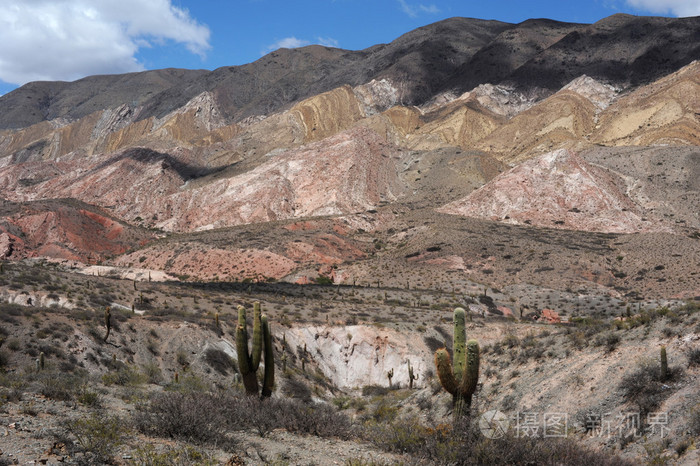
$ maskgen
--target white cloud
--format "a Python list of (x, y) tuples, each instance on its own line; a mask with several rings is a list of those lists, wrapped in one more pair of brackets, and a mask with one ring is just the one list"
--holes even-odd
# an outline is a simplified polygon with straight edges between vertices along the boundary
[(410, 5), (404, 0), (398, 0), (399, 3), (402, 11), (411, 17), (416, 17), (417, 13), (416, 8)]
[(136, 71), (145, 69), (134, 57), (140, 48), (163, 44), (168, 40), (182, 44), (192, 53), (203, 56), (209, 48), (210, 29), (191, 18), (188, 11), (171, 5), (171, 0), (118, 0), (5, 0), (0, 3), (0, 43), (12, 45), (0, 48), (0, 80), (10, 83), (21, 84), (35, 80), (73, 80), (87, 75)]
[(264, 48), (261, 52), (261, 55), (264, 55), (275, 50), (282, 48), (296, 48), (311, 45), (312, 43), (330, 47), (338, 47), (338, 41), (329, 37), (317, 37), (316, 41), (312, 42), (304, 39), (299, 39), (293, 36), (276, 41), (276, 42)]
[(419, 5), (420, 10), (426, 13), (432, 14), (436, 14), (440, 12), (440, 11), (436, 5), (432, 4), (431, 4), (427, 6), (420, 4), (422, 5)]
[(337, 40), (330, 37), (318, 37), (317, 40), (319, 45), (325, 46), (328, 47), (338, 48), (339, 44)]
[(421, 4), (417, 5), (410, 4), (405, 0), (398, 0), (398, 2), (402, 11), (409, 16), (415, 18), (420, 13), (436, 14), (440, 12), (439, 8), (435, 4), (425, 5)]
[(700, 16), (700, 0), (627, 0), (628, 4), (633, 7), (643, 9), (655, 13), (670, 13), (680, 17), (696, 16)]
[(295, 37), (290, 37), (280, 40), (271, 46), (275, 48), (296, 48), (305, 46), (310, 44), (310, 42), (306, 40), (298, 39)]

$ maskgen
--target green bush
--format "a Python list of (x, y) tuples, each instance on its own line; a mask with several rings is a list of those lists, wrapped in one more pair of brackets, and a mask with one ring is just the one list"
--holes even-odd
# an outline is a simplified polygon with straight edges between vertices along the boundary
[(66, 431), (74, 438), (79, 450), (91, 456), (95, 463), (105, 463), (110, 462), (118, 447), (123, 443), (127, 430), (123, 421), (119, 418), (115, 416), (110, 416), (96, 412), (85, 418), (75, 418), (66, 422)]
[(98, 408), (102, 406), (102, 399), (101, 395), (97, 392), (90, 389), (87, 385), (83, 385), (77, 392), (77, 401), (82, 404), (86, 406), (94, 408)]
[(106, 385), (135, 386), (142, 385), (148, 381), (148, 377), (144, 374), (129, 366), (120, 363), (118, 369), (107, 373), (102, 376), (102, 382)]
[(134, 454), (134, 463), (140, 466), (183, 466), (187, 465), (210, 466), (221, 464), (206, 452), (202, 452), (191, 446), (177, 447), (166, 447), (158, 452), (153, 445), (148, 444), (137, 449)]
[(148, 383), (153, 384), (159, 384), (163, 379), (162, 372), (159, 365), (154, 361), (150, 361), (142, 366), (143, 374), (147, 378)]
[(43, 372), (38, 375), (38, 380), (41, 394), (53, 400), (67, 401), (72, 400), (78, 395), (80, 388), (84, 385), (87, 375), (83, 372), (73, 374), (60, 372)]
[(315, 280), (317, 284), (322, 285), (332, 285), (334, 281), (330, 277), (320, 274)]

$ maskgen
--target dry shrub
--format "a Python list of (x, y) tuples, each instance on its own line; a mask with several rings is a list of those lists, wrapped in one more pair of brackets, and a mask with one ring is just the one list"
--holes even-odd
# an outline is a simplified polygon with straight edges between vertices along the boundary
[(139, 406), (133, 418), (136, 428), (144, 433), (160, 437), (184, 439), (191, 442), (209, 444), (231, 445), (231, 439), (227, 437), (228, 423), (223, 410), (221, 397), (206, 393), (192, 392), (183, 393), (173, 392), (164, 392), (154, 396), (148, 404)]
[(645, 417), (647, 413), (652, 412), (667, 397), (671, 394), (671, 391), (663, 386), (667, 383), (678, 379), (682, 376), (680, 368), (671, 366), (668, 370), (668, 380), (662, 380), (661, 374), (660, 365), (654, 361), (650, 360), (642, 360), (633, 371), (624, 376), (619, 386), (625, 400), (636, 404), (642, 417)]
[(150, 402), (139, 406), (134, 417), (134, 422), (138, 430), (144, 433), (161, 437), (178, 438), (199, 443), (233, 447), (234, 443), (229, 433), (234, 431), (255, 430), (262, 438), (274, 429), (283, 428), (289, 431), (325, 437), (350, 438), (353, 434), (353, 427), (349, 418), (329, 405), (323, 404), (307, 404), (298, 400), (276, 399), (260, 399), (233, 393), (181, 392), (163, 392), (151, 398)]
[(236, 362), (225, 352), (217, 348), (208, 348), (204, 354), (204, 358), (209, 366), (222, 375), (227, 376), (230, 370), (235, 373), (238, 369)]
[(54, 400), (65, 401), (73, 400), (78, 394), (80, 389), (84, 384), (87, 377), (85, 373), (78, 373), (74, 374), (59, 372), (41, 372), (37, 377), (37, 381), (40, 387), (39, 392), (46, 397)]
[(94, 464), (106, 463), (109, 462), (116, 452), (118, 447), (122, 444), (127, 430), (124, 423), (120, 418), (113, 416), (105, 416), (104, 413), (94, 412), (88, 417), (71, 419), (65, 423), (67, 432), (74, 437), (79, 450), (88, 456), (87, 461)]
[(604, 452), (590, 450), (573, 439), (565, 438), (528, 438), (518, 437), (510, 433), (499, 439), (486, 439), (479, 430), (466, 419), (456, 427), (446, 424), (441, 424), (434, 427), (425, 427), (415, 418), (402, 418), (390, 424), (375, 424), (363, 430), (366, 440), (374, 443), (382, 449), (410, 455), (415, 464), (503, 465), (524, 464), (541, 464), (546, 465), (565, 464), (569, 466), (587, 466), (592, 464), (604, 466), (631, 466), (635, 464)]
[(692, 348), (687, 351), (686, 354), (688, 361), (688, 366), (691, 367), (696, 366), (700, 366), (700, 348)]

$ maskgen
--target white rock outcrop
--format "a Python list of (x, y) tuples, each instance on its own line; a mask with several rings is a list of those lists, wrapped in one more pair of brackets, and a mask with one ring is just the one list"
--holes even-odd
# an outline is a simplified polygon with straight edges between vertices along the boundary
[(337, 386), (344, 389), (360, 388), (366, 385), (375, 385), (388, 386), (387, 372), (393, 370), (392, 385), (408, 386), (408, 363), (410, 363), (418, 380), (414, 382), (414, 387), (424, 386), (426, 378), (425, 373), (432, 369), (432, 354), (421, 340), (394, 330), (364, 326), (316, 327), (293, 327), (284, 331), (286, 341), (294, 351), (302, 351), (305, 346), (310, 359), (314, 361), (322, 372)]

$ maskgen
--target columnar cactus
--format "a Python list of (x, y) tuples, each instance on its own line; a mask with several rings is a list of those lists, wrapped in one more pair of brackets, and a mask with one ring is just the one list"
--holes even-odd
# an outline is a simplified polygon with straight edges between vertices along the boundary
[(661, 380), (664, 381), (668, 378), (668, 367), (666, 347), (662, 346), (660, 350), (660, 372)]
[(435, 362), (439, 379), (444, 389), (453, 396), (455, 419), (469, 413), (472, 397), (477, 388), (479, 373), (479, 346), (477, 340), (466, 341), (465, 312), (463, 308), (456, 308), (454, 312), (454, 332), (453, 336), (454, 358), (454, 366), (450, 360), (450, 355), (444, 347), (435, 352)]
[(271, 335), (267, 318), (261, 315), (260, 303), (255, 302), (254, 306), (252, 352), (248, 351), (248, 337), (245, 310), (242, 305), (238, 307), (238, 324), (236, 336), (238, 363), (244, 387), (248, 395), (257, 395), (259, 391), (259, 386), (256, 374), (260, 363), (264, 346), (265, 362), (262, 396), (267, 398), (271, 395), (274, 384), (274, 359)]
[(409, 388), (412, 389), (414, 381), (418, 379), (418, 377), (414, 375), (414, 371), (412, 365), (411, 367), (410, 361), (407, 362), (408, 366), (409, 384)]
[(264, 356), (264, 376), (261, 396), (264, 398), (270, 397), (274, 386), (274, 359), (271, 333), (269, 327), (267, 316), (262, 316), (261, 320), (262, 324), (263, 332)]
[(40, 357), (35, 360), (36, 368), (36, 372), (38, 373), (45, 368), (45, 357), (44, 352), (41, 352), (39, 356)]
[(106, 329), (106, 334), (104, 338), (105, 343), (106, 342), (109, 336), (111, 329), (111, 317), (110, 308), (106, 307), (104, 314), (104, 318)]

